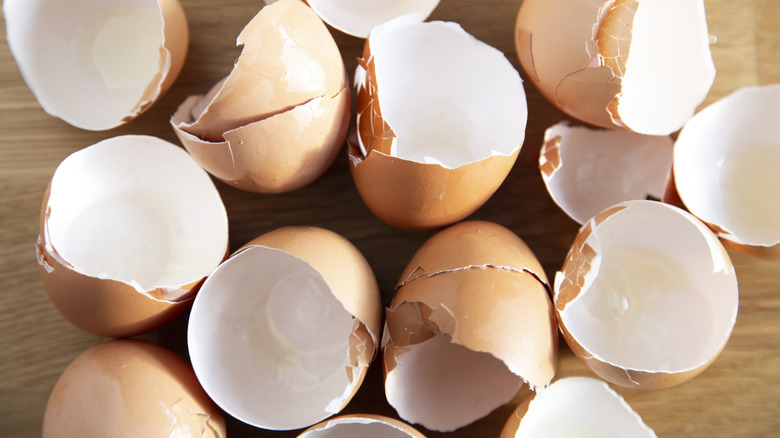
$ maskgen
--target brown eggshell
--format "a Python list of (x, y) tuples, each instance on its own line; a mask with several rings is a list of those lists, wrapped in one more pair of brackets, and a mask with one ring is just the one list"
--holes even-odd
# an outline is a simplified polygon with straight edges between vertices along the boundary
[[(181, 4), (176, 0), (159, 0), (155, 2), (111, 2), (89, 1), (83, 2), (24, 0), (4, 2), (3, 7), (8, 30), (9, 44), (25, 80), (45, 111), (79, 128), (91, 130), (107, 130), (129, 122), (154, 104), (170, 87), (180, 72), (187, 54), (189, 37), (187, 20)], [(159, 41), (143, 41), (141, 36), (154, 36), (154, 30), (149, 26), (159, 26)], [(132, 71), (133, 67), (142, 66), (144, 71)], [(111, 71), (112, 64), (116, 71)]]
[(221, 438), (227, 436), (222, 413), (213, 403), (202, 389), (188, 363), (168, 349), (143, 341), (123, 339), (99, 344), (82, 353), (67, 367), (58, 380), (49, 398), (43, 420), (43, 438), (94, 437), (142, 437), (169, 436)]
[(424, 435), (409, 425), (396, 419), (379, 415), (367, 414), (352, 414), (332, 418), (310, 427), (301, 433), (297, 438), (360, 438), (369, 436), (373, 438), (425, 438)]
[(275, 430), (287, 430), (309, 427), (342, 410), (356, 393), (377, 351), (381, 317), (381, 303), (378, 286), (367, 261), (348, 240), (333, 232), (313, 227), (285, 227), (260, 236), (242, 247), (214, 271), (204, 284), (194, 302), (188, 329), (188, 345), (194, 369), (206, 392), (231, 416), (257, 427)]
[(325, 25), (311, 9), (298, 0), (281, 0), (265, 7), (247, 24), (237, 40), (244, 48), (231, 73), (204, 95), (191, 96), (182, 103), (170, 121), (183, 144), (203, 168), (225, 182), (243, 190), (264, 193), (277, 193), (296, 189), (311, 182), (322, 174), (333, 162), (345, 140), (351, 105), (344, 64), (337, 46)]
[[(320, 97), (287, 111), (224, 133), (224, 142), (207, 142), (179, 128), (195, 99), (188, 99), (172, 117), (171, 123), (179, 139), (191, 155), (210, 173), (219, 179), (231, 185), (248, 191), (266, 193), (278, 193), (290, 191), (311, 183), (329, 168), (340, 151), (345, 139), (350, 116), (350, 93), (347, 87), (334, 97)], [(295, 141), (290, 141), (289, 133), (297, 131)]]
[(501, 185), (516, 161), (520, 149), (508, 156), (494, 156), (453, 169), (434, 164), (421, 163), (394, 157), (378, 151), (372, 151), (364, 160), (357, 157), (354, 145), (350, 145), (350, 169), (361, 197), (374, 214), (388, 224), (400, 229), (415, 231), (435, 229), (466, 218), (484, 204)]
[[(404, 419), (433, 430), (448, 431), (466, 425), (512, 399), (525, 380), (531, 387), (544, 387), (553, 378), (557, 361), (557, 326), (544, 274), (537, 260), (520, 238), (505, 228), (489, 222), (471, 221), (453, 225), (439, 232), (423, 245), (402, 274), (395, 297), (387, 310), (383, 350), (386, 393), (390, 402)], [(437, 356), (448, 364), (434, 362)], [(439, 370), (439, 366), (451, 369), (446, 372)]]
[[(162, 326), (186, 309), (206, 276), (227, 254), (228, 248), (226, 212), (216, 189), (208, 176), (181, 148), (159, 139), (145, 136), (121, 136), (105, 140), (75, 153), (60, 164), (48, 186), (42, 202), (36, 251), (41, 277), (48, 296), (62, 315), (79, 328), (101, 336), (116, 337), (134, 336)], [(117, 202), (127, 202), (123, 215), (147, 214), (156, 219), (186, 212), (171, 213), (169, 205), (137, 203), (137, 199), (156, 198), (139, 186), (136, 194), (131, 187), (135, 177), (154, 185), (153, 181), (165, 181), (171, 192), (167, 195), (178, 197), (189, 208), (199, 209), (201, 221), (187, 220), (196, 227), (209, 227), (211, 234), (198, 229), (199, 239), (192, 236), (177, 240), (165, 235), (144, 236), (152, 242), (159, 238), (171, 238), (171, 254), (189, 253), (194, 247), (200, 252), (197, 263), (166, 259), (169, 255), (161, 252), (136, 254), (128, 259), (109, 252), (134, 251), (137, 240), (123, 240), (118, 233), (130, 236), (134, 230), (113, 228), (106, 232), (107, 221), (119, 222), (116, 216), (107, 219), (100, 206)], [(136, 270), (130, 280), (115, 274), (126, 270), (115, 266), (95, 268), (92, 263), (82, 265), (83, 259), (67, 259), (66, 245), (106, 245), (85, 248), (89, 253), (102, 254), (103, 259), (130, 264), (133, 257), (159, 257), (156, 265), (176, 273), (175, 279), (188, 278), (189, 282), (173, 285), (169, 276), (162, 284), (138, 283), (137, 278), (147, 275)], [(52, 217), (75, 214), (82, 214), (72, 222), (92, 223), (92, 234), (113, 236), (104, 241), (74, 242), (61, 229), (69, 229), (52, 223)], [(79, 203), (67, 202), (71, 192), (78, 193)], [(107, 198), (99, 194), (103, 190), (117, 192)], [(51, 199), (55, 184), (58, 192), (55, 199)], [(99, 186), (100, 190), (90, 190), (83, 186)], [(74, 186), (76, 180), (86, 181)], [(175, 225), (181, 230), (186, 227)]]
[[(400, 229), (421, 230), (438, 228), (465, 218), (481, 206), (498, 188), (514, 165), (524, 138), (527, 107), (521, 79), (502, 53), (478, 40), (453, 23), (419, 23), (413, 17), (405, 16), (376, 27), (367, 41), (355, 75), (357, 94), (357, 131), (349, 152), (352, 175), (358, 190), (365, 203), (380, 219)], [(464, 63), (467, 57), (474, 57), (470, 63)]]
[(703, 224), (679, 208), (652, 201), (628, 201), (612, 207), (597, 215), (581, 228), (562, 268), (556, 277), (554, 300), (560, 329), (571, 350), (597, 374), (611, 383), (636, 389), (660, 389), (680, 384), (700, 373), (712, 363), (726, 345), (737, 316), (738, 292), (734, 269), (726, 251)]
[(515, 43), (521, 65), (539, 91), (552, 103), (571, 116), (601, 127), (624, 129), (651, 135), (668, 135), (681, 127), (707, 95), (715, 74), (710, 52), (703, 2), (673, 3), (664, 4), (651, 2), (591, 0), (585, 1), (559, 0), (547, 1), (531, 0), (522, 2), (516, 21)]
[(706, 223), (718, 234), (724, 244), (751, 255), (769, 258), (780, 258), (780, 227), (777, 219), (780, 208), (780, 182), (777, 171), (780, 161), (780, 144), (778, 138), (776, 121), (780, 118), (777, 101), (780, 97), (780, 84), (745, 87), (734, 92), (703, 109), (688, 121), (681, 131), (674, 145), (674, 188), (682, 204), (693, 214)]

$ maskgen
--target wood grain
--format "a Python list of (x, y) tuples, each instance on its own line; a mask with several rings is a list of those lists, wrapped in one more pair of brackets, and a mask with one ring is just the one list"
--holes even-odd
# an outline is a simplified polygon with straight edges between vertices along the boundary
[[(125, 134), (152, 134), (178, 144), (167, 120), (187, 95), (203, 92), (229, 71), (236, 56), (235, 37), (259, 8), (259, 0), (183, 0), (191, 31), (190, 52), (182, 73), (170, 91), (152, 109), (128, 125), (108, 132), (87, 132), (72, 127), (44, 113), (24, 83), (7, 46), (3, 23), (0, 47), (0, 437), (39, 437), (46, 399), (61, 371), (81, 352), (104, 339), (81, 332), (63, 319), (48, 301), (39, 277), (34, 250), (41, 197), (55, 168), (68, 154), (108, 137)], [(691, 381), (674, 388), (652, 392), (618, 389), (660, 437), (764, 437), (777, 436), (780, 424), (780, 261), (757, 259), (730, 250), (740, 281), (740, 312), (730, 343), (711, 367)], [(229, 213), (231, 250), (262, 233), (283, 225), (313, 225), (327, 228), (346, 236), (365, 254), (377, 276), (386, 305), (390, 300), (395, 282), (409, 259), (430, 233), (408, 233), (393, 229), (376, 219), (363, 204), (352, 183), (345, 153), (322, 178), (309, 186), (289, 194), (269, 196), (245, 193), (217, 183)], [(578, 226), (559, 211), (547, 195), (534, 161), (545, 128), (565, 118), (527, 85), (530, 118), (526, 142), (516, 166), (495, 196), (472, 217), (494, 221), (518, 233), (532, 247), (551, 278), (562, 262)], [(780, 82), (780, 2), (773, 0), (705, 0), (717, 75), (706, 105), (743, 86)], [(519, 69), (513, 42), (513, 26), (520, 0), (443, 0), (433, 18), (460, 22), (467, 31), (500, 50)], [(346, 412), (365, 412), (396, 415), (384, 400), (380, 368), (376, 365)], [(514, 406), (508, 404), (484, 419), (446, 436), (459, 437), (496, 437)], [(142, 337), (166, 346), (186, 357), (186, 314), (169, 325)], [(292, 437), (298, 432), (268, 432), (229, 419), (229, 437)], [(353, 72), (363, 41), (334, 31), (349, 72)], [(589, 375), (589, 371), (562, 345), (558, 376)]]

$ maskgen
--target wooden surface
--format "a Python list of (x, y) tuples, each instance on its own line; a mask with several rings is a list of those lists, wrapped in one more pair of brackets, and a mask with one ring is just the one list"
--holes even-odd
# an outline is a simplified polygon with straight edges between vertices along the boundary
[[(152, 109), (128, 125), (108, 132), (87, 132), (72, 127), (44, 113), (24, 83), (7, 46), (2, 23), (0, 49), (0, 437), (38, 437), (47, 397), (60, 373), (81, 352), (104, 339), (84, 333), (66, 322), (49, 302), (40, 281), (34, 251), (40, 202), (48, 181), (59, 162), (71, 153), (105, 138), (123, 134), (150, 134), (178, 143), (167, 120), (187, 95), (204, 92), (228, 72), (238, 52), (234, 45), (237, 34), (259, 8), (260, 0), (183, 0), (191, 31), (190, 52), (182, 73), (172, 89)], [(740, 307), (737, 325), (724, 352), (703, 374), (680, 386), (656, 392), (619, 390), (660, 437), (767, 437), (780, 435), (780, 262), (753, 258), (730, 250), (740, 281)], [(344, 153), (323, 177), (311, 185), (290, 194), (267, 196), (245, 193), (217, 183), (229, 213), (231, 250), (266, 231), (285, 225), (317, 225), (347, 236), (365, 255), (376, 272), (385, 304), (389, 304), (395, 282), (406, 263), (430, 233), (404, 233), (381, 223), (366, 209), (354, 188)], [(511, 228), (533, 248), (550, 278), (559, 267), (578, 227), (549, 200), (535, 163), (544, 128), (566, 117), (552, 108), (527, 84), (530, 117), (525, 146), (515, 167), (496, 195), (472, 217), (491, 220)], [(706, 0), (714, 61), (719, 72), (706, 104), (742, 86), (780, 82), (780, 0)], [(478, 38), (503, 51), (519, 70), (513, 43), (513, 24), (520, 0), (443, 0), (433, 18), (456, 21)], [(362, 388), (344, 412), (366, 412), (395, 415), (384, 399), (379, 366), (373, 366)], [(186, 356), (186, 314), (160, 330), (142, 336)], [(496, 437), (511, 411), (511, 404), (449, 437)], [(348, 71), (353, 72), (363, 41), (332, 31), (342, 49)], [(557, 377), (589, 374), (588, 370), (563, 345)], [(229, 419), (229, 437), (295, 436), (297, 432), (271, 432), (252, 428)]]

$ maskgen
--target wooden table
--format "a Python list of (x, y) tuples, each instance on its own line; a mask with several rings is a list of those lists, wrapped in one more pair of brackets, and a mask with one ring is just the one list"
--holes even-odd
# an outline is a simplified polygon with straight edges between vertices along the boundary
[[(124, 134), (150, 134), (178, 143), (167, 120), (187, 95), (202, 93), (229, 71), (239, 51), (234, 45), (237, 34), (259, 8), (260, 0), (183, 0), (191, 31), (190, 52), (182, 73), (170, 91), (152, 109), (128, 125), (108, 132), (89, 132), (77, 129), (44, 113), (24, 83), (7, 46), (3, 24), (0, 48), (0, 437), (38, 437), (47, 397), (62, 370), (81, 352), (104, 339), (83, 332), (66, 322), (49, 302), (39, 277), (34, 248), (40, 204), (47, 183), (60, 161), (73, 152), (107, 137)], [(661, 437), (699, 436), (703, 437), (776, 436), (780, 433), (780, 261), (757, 259), (730, 250), (740, 283), (740, 308), (737, 324), (725, 351), (703, 374), (677, 387), (652, 393), (617, 389)], [(365, 254), (377, 276), (386, 305), (390, 301), (396, 279), (414, 252), (431, 233), (412, 233), (395, 230), (376, 219), (363, 204), (352, 183), (345, 152), (322, 178), (309, 186), (289, 194), (270, 196), (245, 193), (218, 182), (229, 216), (231, 250), (262, 233), (284, 225), (313, 225), (327, 228), (346, 236)], [(545, 127), (565, 118), (528, 85), (529, 125), (524, 149), (513, 171), (493, 198), (472, 217), (492, 220), (518, 233), (533, 249), (551, 278), (561, 264), (578, 227), (550, 201), (536, 166), (536, 155)], [(742, 86), (780, 82), (780, 2), (776, 0), (706, 0), (713, 55), (718, 72), (706, 105)], [(433, 18), (460, 22), (472, 35), (503, 51), (519, 70), (513, 42), (513, 26), (520, 0), (443, 0)], [(384, 400), (380, 368), (377, 364), (345, 412), (367, 412), (396, 415)], [(160, 330), (141, 336), (186, 356), (186, 314)], [(513, 408), (510, 404), (468, 427), (447, 435), (454, 437), (496, 437)], [(332, 31), (342, 49), (348, 71), (353, 72), (363, 41)], [(252, 428), (229, 418), (229, 437), (295, 436), (297, 432), (270, 432)], [(557, 377), (591, 373), (562, 345)]]

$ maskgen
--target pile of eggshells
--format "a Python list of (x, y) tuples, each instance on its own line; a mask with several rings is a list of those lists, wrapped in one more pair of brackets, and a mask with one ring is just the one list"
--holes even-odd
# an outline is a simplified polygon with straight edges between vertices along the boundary
[[(696, 113), (715, 77), (702, 1), (524, 0), (520, 6), (514, 36), (520, 64), (536, 90), (573, 119), (548, 128), (539, 158), (540, 176), (558, 206), (582, 226), (552, 283), (528, 246), (511, 231), (495, 223), (465, 220), (497, 190), (515, 163), (524, 140), (528, 110), (521, 76), (504, 55), (450, 22), (425, 22), (438, 1), (280, 0), (262, 7), (237, 38), (243, 49), (229, 74), (203, 93), (185, 99), (169, 120), (184, 148), (147, 135), (112, 137), (70, 155), (58, 166), (45, 193), (36, 248), (43, 282), (54, 305), (73, 324), (91, 333), (118, 338), (86, 350), (61, 375), (46, 407), (43, 436), (107, 436), (119, 428), (138, 436), (226, 436), (223, 412), (257, 428), (302, 431), (299, 437), (423, 437), (408, 422), (435, 431), (457, 430), (510, 402), (525, 385), (536, 392), (508, 418), (502, 437), (656, 435), (608, 384), (647, 390), (685, 383), (713, 362), (727, 343), (738, 312), (737, 278), (723, 243), (760, 256), (780, 257), (779, 147), (773, 122), (780, 120), (780, 85), (742, 89)], [(26, 82), (45, 111), (83, 129), (106, 130), (128, 122), (152, 105), (170, 87), (182, 67), (188, 44), (186, 17), (177, 0), (122, 1), (6, 0), (3, 5), (10, 47)], [(371, 266), (351, 242), (336, 233), (316, 227), (284, 227), (260, 236), (228, 255), (228, 216), (211, 176), (244, 191), (283, 193), (313, 183), (346, 148), (354, 183), (369, 209), (385, 222), (402, 230), (437, 230), (400, 273), (393, 300), (385, 309)], [(337, 416), (355, 394), (380, 350), (387, 401), (404, 421), (370, 414)], [(159, 346), (127, 338), (156, 329), (191, 307), (187, 338), (191, 364)], [(327, 24), (340, 31), (367, 39), (352, 84)], [(559, 335), (600, 379), (580, 377), (555, 380)], [(75, 8), (83, 26), (59, 19)]]

